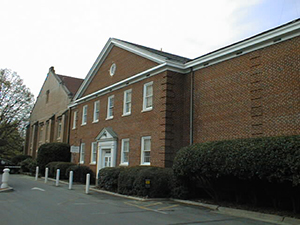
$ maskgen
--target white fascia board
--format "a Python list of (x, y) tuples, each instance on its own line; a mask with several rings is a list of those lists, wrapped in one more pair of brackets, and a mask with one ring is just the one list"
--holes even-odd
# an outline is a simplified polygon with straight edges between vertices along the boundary
[[(203, 64), (209, 63), (209, 65), (215, 64), (226, 60), (231, 58), (240, 56), (240, 55), (254, 51), (282, 41), (287, 40), (300, 35), (300, 22), (295, 22), (283, 27), (278, 28), (254, 37), (230, 46), (221, 49), (194, 60), (185, 64), (186, 67), (194, 67), (196, 70), (203, 66)], [(282, 38), (276, 42), (274, 41), (279, 38)], [(242, 54), (236, 54), (240, 52)]]
[(103, 62), (106, 57), (112, 48), (112, 38), (110, 38), (107, 42), (102, 50), (98, 56), (96, 60), (91, 68), (88, 73), (82, 84), (74, 97), (75, 100), (79, 98), (79, 97), (91, 81), (91, 77), (94, 76), (100, 66)]
[(162, 56), (160, 56), (154, 53), (152, 53), (146, 50), (140, 48), (136, 46), (132, 45), (128, 43), (125, 43), (121, 41), (114, 39), (112, 39), (112, 41), (116, 46), (133, 53), (140, 56), (144, 58), (146, 58), (150, 60), (160, 64), (165, 62), (166, 60), (166, 58)]
[(116, 90), (124, 87), (128, 85), (128, 83), (132, 84), (149, 77), (149, 76), (153, 76), (166, 70), (166, 63), (164, 63), (152, 68), (142, 72), (130, 77), (111, 85), (101, 89), (95, 92), (83, 97), (76, 100), (69, 105), (69, 107), (73, 107), (82, 102), (87, 101), (89, 100), (105, 94), (111, 92), (112, 90)]

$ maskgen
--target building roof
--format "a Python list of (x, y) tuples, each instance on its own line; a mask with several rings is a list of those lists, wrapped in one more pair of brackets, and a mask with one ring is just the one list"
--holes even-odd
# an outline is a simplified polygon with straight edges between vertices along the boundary
[(191, 61), (191, 59), (184, 57), (173, 54), (158, 50), (144, 46), (140, 45), (125, 41), (119, 39), (113, 38), (115, 40), (126, 43), (132, 45), (150, 52), (161, 56), (169, 60), (175, 61), (181, 63), (185, 63)]
[(60, 79), (62, 84), (65, 85), (65, 86), (72, 95), (73, 97), (81, 85), (84, 80), (80, 78), (78, 78), (62, 75), (56, 74), (59, 79)]

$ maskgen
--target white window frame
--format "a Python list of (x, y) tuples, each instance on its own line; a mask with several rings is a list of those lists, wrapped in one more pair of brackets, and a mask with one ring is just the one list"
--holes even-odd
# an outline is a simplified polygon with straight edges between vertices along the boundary
[[(114, 95), (112, 95), (108, 97), (107, 110), (107, 119), (106, 117), (107, 121), (109, 119), (113, 119), (114, 115), (113, 117), (114, 103)], [(111, 104), (112, 101), (112, 106)]]
[[(130, 89), (125, 91), (124, 92), (123, 107), (123, 116), (126, 116), (131, 114), (131, 107), (132, 103), (131, 105), (132, 97), (132, 89)], [(129, 98), (130, 95), (130, 100)]]
[(100, 100), (96, 101), (94, 103), (93, 121), (93, 123), (95, 123), (99, 121), (100, 109)]
[[(141, 111), (149, 111), (153, 109), (153, 81), (151, 82), (147, 82), (149, 83), (144, 84), (143, 91), (143, 110)], [(147, 95), (147, 88), (150, 86), (152, 86), (152, 93), (151, 95)], [(151, 106), (147, 106), (149, 100), (147, 99), (151, 98), (152, 104)]]
[(80, 160), (80, 164), (84, 164), (85, 160), (85, 143), (81, 143), (80, 150), (80, 159), (79, 162)]
[[(129, 163), (129, 159), (130, 145), (130, 139), (122, 139), (121, 152), (121, 164), (119, 165), (127, 166)], [(125, 153), (125, 143), (128, 143), (128, 151), (126, 151), (128, 155), (128, 159), (126, 162), (125, 159), (124, 155)]]
[[(144, 136), (146, 137), (142, 137), (141, 142), (141, 165), (150, 165), (151, 159), (151, 136)], [(145, 150), (145, 140), (150, 140), (150, 148), (149, 150)], [(145, 152), (149, 152), (150, 153), (150, 157), (149, 162), (145, 162)]]
[(84, 105), (82, 111), (82, 124), (80, 125), (86, 125), (87, 123), (87, 117), (88, 105)]
[(74, 111), (73, 116), (73, 124), (72, 129), (76, 129), (77, 121), (78, 117), (77, 119), (78, 114), (77, 111)]
[(62, 131), (62, 118), (60, 118), (62, 117), (58, 118), (57, 123), (57, 140), (60, 140), (61, 139)]
[(97, 158), (98, 143), (96, 142), (92, 142), (91, 145), (91, 159), (90, 164), (96, 164)]

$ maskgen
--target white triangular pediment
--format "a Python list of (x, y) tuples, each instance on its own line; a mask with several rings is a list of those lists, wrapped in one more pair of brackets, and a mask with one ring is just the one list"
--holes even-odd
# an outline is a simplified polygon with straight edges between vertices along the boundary
[(108, 127), (107, 128), (103, 128), (99, 134), (96, 138), (96, 140), (100, 141), (103, 140), (110, 140), (115, 139), (117, 138), (117, 134), (111, 129), (113, 128)]

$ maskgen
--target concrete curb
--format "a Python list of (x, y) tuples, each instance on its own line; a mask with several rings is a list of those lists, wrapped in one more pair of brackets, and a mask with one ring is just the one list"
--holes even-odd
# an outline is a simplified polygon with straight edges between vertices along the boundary
[(174, 199), (170, 199), (176, 202), (197, 206), (204, 207), (215, 211), (223, 214), (230, 215), (238, 217), (253, 219), (262, 221), (266, 222), (270, 222), (278, 224), (287, 225), (299, 225), (300, 223), (300, 219), (293, 218), (275, 215), (256, 212), (244, 210), (225, 207), (220, 206), (216, 205), (203, 203), (184, 200)]
[(13, 188), (11, 187), (7, 187), (9, 188), (0, 188), (0, 192), (4, 192), (13, 191)]
[[(94, 187), (90, 187), (90, 190), (96, 192), (110, 195), (129, 199), (139, 201), (165, 201), (169, 200), (180, 203), (185, 204), (201, 207), (202, 207), (215, 211), (218, 213), (234, 216), (239, 217), (252, 219), (266, 222), (270, 222), (278, 224), (287, 225), (299, 225), (300, 223), (300, 219), (293, 218), (275, 215), (256, 212), (244, 210), (225, 207), (224, 207), (217, 205), (204, 203), (185, 200), (164, 198), (146, 198), (124, 195), (108, 191), (98, 189), (96, 186), (92, 186)], [(68, 182), (62, 181), (60, 179), (59, 183), (66, 184), (68, 184)], [(56, 180), (52, 178), (48, 178), (48, 180), (54, 181)], [(1, 188), (0, 192), (2, 192)], [(11, 190), (13, 190), (12, 187)], [(9, 190), (4, 190), (7, 191)]]

